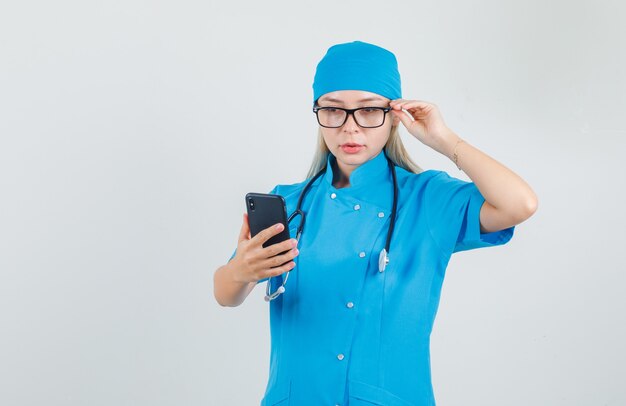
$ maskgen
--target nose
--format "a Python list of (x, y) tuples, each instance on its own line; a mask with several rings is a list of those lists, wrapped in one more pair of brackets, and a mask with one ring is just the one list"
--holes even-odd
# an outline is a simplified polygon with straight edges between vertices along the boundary
[(354, 117), (354, 113), (349, 113), (346, 121), (343, 126), (344, 131), (346, 131), (350, 132), (356, 130), (358, 130), (359, 127), (356, 122)]

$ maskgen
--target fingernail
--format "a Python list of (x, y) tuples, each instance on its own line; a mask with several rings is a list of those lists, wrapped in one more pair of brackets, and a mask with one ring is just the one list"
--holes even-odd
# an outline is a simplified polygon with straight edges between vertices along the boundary
[(278, 230), (280, 230), (282, 227), (282, 223), (277, 223), (279, 224), (276, 224), (275, 228)]

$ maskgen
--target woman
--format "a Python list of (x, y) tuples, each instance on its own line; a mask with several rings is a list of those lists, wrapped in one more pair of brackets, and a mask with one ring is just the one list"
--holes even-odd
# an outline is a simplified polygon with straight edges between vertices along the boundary
[[(261, 405), (435, 405), (430, 372), (429, 342), (447, 264), (453, 252), (504, 244), (511, 239), (515, 226), (530, 217), (536, 210), (538, 200), (530, 187), (516, 174), (458, 136), (446, 126), (436, 104), (402, 98), (396, 58), (390, 51), (372, 44), (357, 41), (331, 46), (316, 68), (313, 103), (319, 126), (319, 144), (308, 179), (298, 184), (278, 185), (270, 192), (284, 196), (288, 213), (293, 213), (305, 186), (310, 184), (300, 205), (307, 218), (299, 242), (294, 239), (263, 248), (262, 244), (282, 229), (271, 227), (251, 238), (245, 213), (237, 248), (230, 261), (215, 272), (215, 297), (221, 305), (238, 306), (258, 282), (268, 281), (270, 296), (271, 351), (269, 381)], [(397, 132), (400, 123), (419, 141), (454, 161), (473, 181), (468, 183), (437, 170), (421, 170), (408, 156)], [(296, 217), (289, 226), (292, 237), (296, 235)], [(291, 270), (285, 292), (279, 290)]]

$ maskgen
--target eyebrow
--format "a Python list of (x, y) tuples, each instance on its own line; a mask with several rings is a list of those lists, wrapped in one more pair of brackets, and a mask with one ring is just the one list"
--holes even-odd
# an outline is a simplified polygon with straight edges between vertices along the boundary
[[(357, 103), (371, 101), (379, 101), (383, 102), (387, 100), (384, 99), (375, 97), (367, 97), (369, 98), (364, 98), (356, 101)], [(329, 102), (344, 103), (343, 101), (338, 99), (332, 98), (327, 98), (321, 99), (318, 101), (325, 102)]]

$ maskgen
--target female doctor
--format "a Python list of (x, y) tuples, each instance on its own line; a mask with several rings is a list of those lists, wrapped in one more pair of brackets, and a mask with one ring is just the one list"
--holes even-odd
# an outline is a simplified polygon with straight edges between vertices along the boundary
[[(395, 54), (379, 46), (359, 41), (333, 45), (318, 64), (313, 83), (313, 109), (319, 125), (319, 142), (307, 180), (294, 184), (278, 184), (270, 192), (285, 197), (288, 215), (300, 209), (304, 215), (294, 215), (289, 224), (292, 239), (263, 248), (263, 243), (282, 230), (280, 225), (270, 227), (251, 238), (245, 213), (237, 247), (230, 261), (214, 273), (214, 295), (222, 306), (239, 306), (258, 283), (266, 281), (270, 315), (271, 349), (269, 378), (261, 405), (376, 405), (423, 406), (436, 404), (431, 383), (429, 343), (447, 263), (454, 252), (504, 244), (512, 238), (514, 227), (536, 212), (538, 198), (524, 180), (447, 127), (436, 104), (402, 98), (400, 77)], [(465, 182), (438, 170), (423, 170), (409, 158), (397, 131), (400, 123), (420, 142), (452, 160), (473, 182)]]

